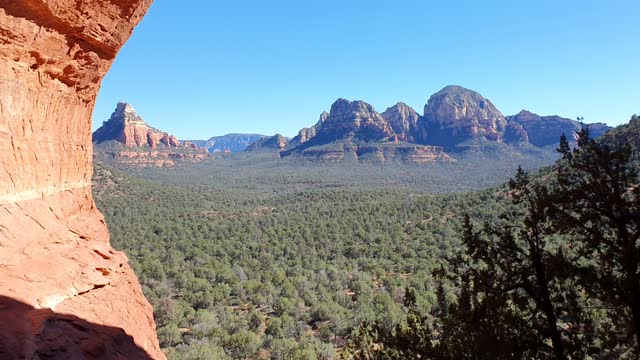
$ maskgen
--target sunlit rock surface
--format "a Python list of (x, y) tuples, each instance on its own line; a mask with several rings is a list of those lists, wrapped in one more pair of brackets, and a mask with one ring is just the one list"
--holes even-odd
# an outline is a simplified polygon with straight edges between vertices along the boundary
[(151, 307), (145, 298), (124, 254), (111, 249), (107, 228), (92, 199), (90, 181), (92, 172), (91, 117), (101, 80), (110, 67), (118, 51), (151, 5), (152, 0), (0, 0), (0, 160), (0, 320), (0, 358), (164, 358), (159, 349)]

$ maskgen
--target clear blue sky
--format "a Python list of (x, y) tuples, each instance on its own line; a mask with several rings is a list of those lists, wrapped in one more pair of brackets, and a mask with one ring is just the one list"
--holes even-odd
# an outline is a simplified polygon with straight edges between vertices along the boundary
[(404, 101), (421, 113), (430, 95), (448, 84), (458, 84), (475, 90), (490, 99), (506, 116), (526, 109), (542, 115), (583, 116), (587, 122), (600, 121), (615, 124), (627, 121), (632, 113), (640, 113), (640, 0), (471, 1), (385, 0), (325, 0), (321, 1), (261, 0), (156, 0), (146, 17), (122, 50), (104, 81), (94, 114), (94, 129), (109, 117), (118, 101), (129, 101), (149, 124), (184, 139), (202, 139), (231, 132), (281, 133), (291, 137), (301, 128), (315, 123), (319, 115), (339, 97), (368, 101), (380, 112), (399, 101)]

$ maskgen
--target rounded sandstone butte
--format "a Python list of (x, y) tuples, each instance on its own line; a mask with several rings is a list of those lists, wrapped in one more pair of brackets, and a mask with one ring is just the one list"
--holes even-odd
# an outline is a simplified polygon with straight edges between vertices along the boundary
[(425, 108), (423, 120), (424, 128), (428, 129), (428, 137), (426, 143), (448, 147), (454, 146), (466, 140), (474, 139), (483, 139), (493, 141), (501, 141), (503, 132), (506, 128), (507, 122), (505, 118), (490, 101), (474, 91), (458, 86), (448, 86), (431, 96)]
[(145, 298), (125, 255), (109, 246), (109, 235), (102, 216), (95, 207), (90, 188), (92, 171), (91, 116), (100, 84), (119, 50), (148, 9), (153, 0), (0, 0), (0, 149), (0, 290), (0, 358), (47, 358), (82, 359), (100, 358), (133, 359), (164, 359), (157, 340), (151, 307)]

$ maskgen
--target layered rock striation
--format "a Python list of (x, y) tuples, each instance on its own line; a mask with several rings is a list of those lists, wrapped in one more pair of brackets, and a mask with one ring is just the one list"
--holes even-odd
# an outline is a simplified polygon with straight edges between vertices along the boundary
[(312, 139), (327, 141), (350, 138), (366, 141), (378, 141), (390, 139), (395, 139), (395, 134), (389, 122), (382, 117), (371, 105), (362, 101), (349, 101), (345, 99), (338, 99), (331, 107), (328, 117), (321, 123), (320, 128)]
[(0, 318), (7, 319), (0, 328), (0, 358), (165, 358), (159, 349), (151, 307), (145, 298), (125, 255), (110, 246), (107, 228), (92, 199), (90, 180), (92, 173), (91, 117), (101, 80), (110, 67), (117, 53), (150, 6), (151, 0), (66, 1), (62, 0), (0, 0), (0, 164)]
[(412, 109), (405, 104), (399, 103), (382, 114), (378, 113), (371, 105), (361, 101), (350, 101), (343, 99), (338, 99), (331, 107), (331, 111), (322, 113), (319, 120), (313, 127), (303, 129), (286, 145), (286, 150), (281, 152), (281, 156), (300, 155), (306, 158), (321, 160), (338, 161), (349, 159), (378, 162), (397, 160), (409, 161), (424, 164), (440, 160), (453, 160), (443, 152), (443, 147), (412, 144), (418, 131), (417, 126), (420, 116)]
[(192, 153), (187, 152), (183, 153), (151, 150), (153, 151), (128, 151), (115, 151), (106, 154), (108, 156), (115, 160), (118, 164), (136, 167), (171, 167), (175, 166), (177, 162), (185, 161), (197, 163), (205, 160), (209, 157), (208, 154), (200, 152)]
[(105, 121), (101, 127), (92, 134), (93, 142), (98, 143), (113, 140), (117, 141), (129, 147), (142, 147), (147, 146), (154, 149), (159, 145), (163, 145), (168, 147), (179, 148), (181, 144), (177, 137), (151, 127), (138, 115), (133, 107), (127, 103), (120, 102), (111, 116), (109, 120)]
[(420, 128), (427, 136), (421, 138), (423, 143), (438, 145), (451, 149), (466, 141), (487, 141), (502, 142), (510, 144), (529, 144), (542, 148), (558, 145), (560, 136), (564, 133), (570, 138), (584, 126), (588, 126), (593, 137), (600, 137), (611, 128), (602, 123), (583, 124), (577, 121), (557, 116), (542, 116), (523, 110), (517, 115), (505, 117), (492, 103), (477, 92), (458, 86), (448, 86), (432, 96), (427, 103)]
[(548, 149), (549, 145), (556, 145), (564, 132), (569, 138), (583, 126), (589, 126), (592, 136), (599, 137), (611, 128), (602, 123), (584, 124), (556, 116), (540, 116), (524, 111), (517, 115), (506, 117), (487, 99), (478, 93), (460, 86), (449, 85), (430, 97), (421, 115), (401, 101), (380, 114), (370, 105), (364, 102), (339, 99), (333, 104), (329, 113), (323, 113), (317, 123), (309, 128), (303, 128), (287, 145), (281, 156), (298, 155), (314, 159), (341, 160), (351, 158), (371, 158), (381, 160), (396, 159), (411, 160), (418, 159), (422, 162), (446, 159), (451, 160), (455, 154), (469, 150), (476, 151), (490, 144), (506, 144), (516, 152), (525, 147), (531, 146)]
[(470, 139), (477, 140), (502, 141), (507, 122), (505, 118), (491, 102), (476, 92), (459, 86), (448, 86), (432, 95), (425, 106), (422, 126), (427, 135), (422, 137), (421, 142), (442, 146), (450, 147)]
[(362, 101), (351, 101), (344, 99), (339, 99), (332, 104), (330, 113), (323, 112), (319, 120), (313, 127), (302, 129), (297, 136), (292, 139), (288, 148), (294, 151), (299, 151), (313, 146), (324, 145), (337, 141), (364, 142), (389, 141), (396, 141), (397, 137), (388, 121), (369, 104)]
[(380, 163), (396, 160), (424, 165), (432, 163), (437, 161), (450, 163), (456, 160), (445, 153), (442, 147), (399, 143), (400, 144), (377, 143), (343, 143), (341, 144), (332, 144), (332, 146), (324, 146), (312, 147), (302, 150), (299, 154), (308, 159), (328, 161), (340, 161), (349, 159), (367, 162)]
[(404, 103), (398, 102), (397, 104), (389, 108), (381, 114), (384, 119), (389, 122), (390, 125), (400, 141), (412, 143), (416, 143), (419, 138), (426, 138), (426, 132), (420, 128), (419, 124), (421, 117), (415, 110)]
[[(102, 126), (93, 133), (92, 137), (98, 153), (103, 153), (111, 159), (115, 159), (119, 163), (139, 167), (167, 167), (174, 166), (177, 161), (184, 161), (199, 162), (208, 158), (208, 153), (206, 149), (188, 141), (181, 143), (175, 136), (149, 126), (136, 112), (130, 104), (120, 102), (108, 121), (103, 122)], [(123, 145), (122, 147), (107, 146), (103, 147), (98, 145), (110, 142), (117, 142)]]

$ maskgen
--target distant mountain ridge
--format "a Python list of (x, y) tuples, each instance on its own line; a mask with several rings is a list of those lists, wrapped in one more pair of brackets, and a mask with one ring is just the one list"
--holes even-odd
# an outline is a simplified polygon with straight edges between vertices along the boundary
[(277, 134), (271, 137), (264, 136), (248, 146), (244, 151), (255, 151), (268, 149), (273, 150), (285, 150), (289, 143), (289, 139), (280, 134)]
[[(578, 121), (556, 116), (540, 116), (525, 110), (515, 115), (506, 117), (508, 121), (521, 125), (528, 135), (529, 142), (535, 146), (542, 147), (558, 144), (558, 135), (564, 133), (568, 136), (580, 130), (583, 125)], [(612, 128), (603, 123), (593, 123), (587, 124), (593, 137), (599, 137)]]
[(210, 153), (223, 152), (237, 153), (243, 151), (250, 145), (264, 137), (266, 135), (256, 134), (231, 133), (225, 135), (212, 137), (207, 140), (187, 140), (190, 142), (207, 149)]
[(350, 159), (380, 162), (391, 160), (411, 161), (424, 164), (436, 161), (454, 162), (465, 157), (465, 153), (472, 151), (474, 159), (502, 160), (520, 158), (525, 163), (534, 157), (545, 162), (557, 155), (553, 151), (563, 133), (572, 139), (572, 134), (584, 126), (588, 126), (593, 137), (599, 137), (611, 128), (602, 123), (586, 124), (558, 116), (541, 116), (525, 110), (513, 116), (504, 116), (491, 101), (475, 91), (456, 85), (450, 85), (430, 96), (426, 104), (422, 115), (403, 102), (399, 102), (380, 113), (371, 105), (361, 100), (352, 101), (341, 98), (335, 101), (328, 112), (323, 111), (315, 125), (301, 129), (295, 137), (290, 139), (281, 135), (267, 136), (256, 134), (229, 134), (208, 139), (179, 142), (176, 137), (147, 125), (129, 104), (119, 103), (111, 118), (93, 134), (94, 142), (116, 141), (129, 148), (143, 149), (148, 148), (156, 152), (150, 152), (154, 157), (158, 149), (176, 149), (184, 156), (189, 152), (245, 152), (270, 152), (283, 157), (295, 156), (304, 158), (337, 161)]
[[(330, 159), (344, 158), (343, 152), (353, 152), (357, 155), (366, 143), (366, 149), (378, 148), (375, 152), (388, 154), (391, 147), (397, 149), (409, 145), (426, 147), (421, 151), (432, 151), (435, 159), (440, 152), (454, 154), (468, 150), (470, 145), (477, 147), (494, 143), (517, 148), (527, 146), (546, 148), (557, 144), (562, 133), (570, 137), (583, 126), (580, 122), (556, 116), (541, 116), (525, 111), (513, 116), (504, 116), (493, 103), (477, 92), (455, 85), (449, 85), (431, 96), (425, 105), (423, 116), (401, 101), (380, 114), (367, 102), (338, 99), (331, 107), (330, 112), (323, 112), (315, 126), (301, 129), (297, 136), (286, 143), (279, 139), (279, 147), (269, 146), (270, 150), (281, 151), (281, 156), (299, 155), (316, 158), (325, 151)], [(601, 123), (583, 124), (589, 127), (594, 137), (600, 136), (611, 128)], [(277, 141), (273, 138), (255, 143), (247, 149), (254, 151)]]

